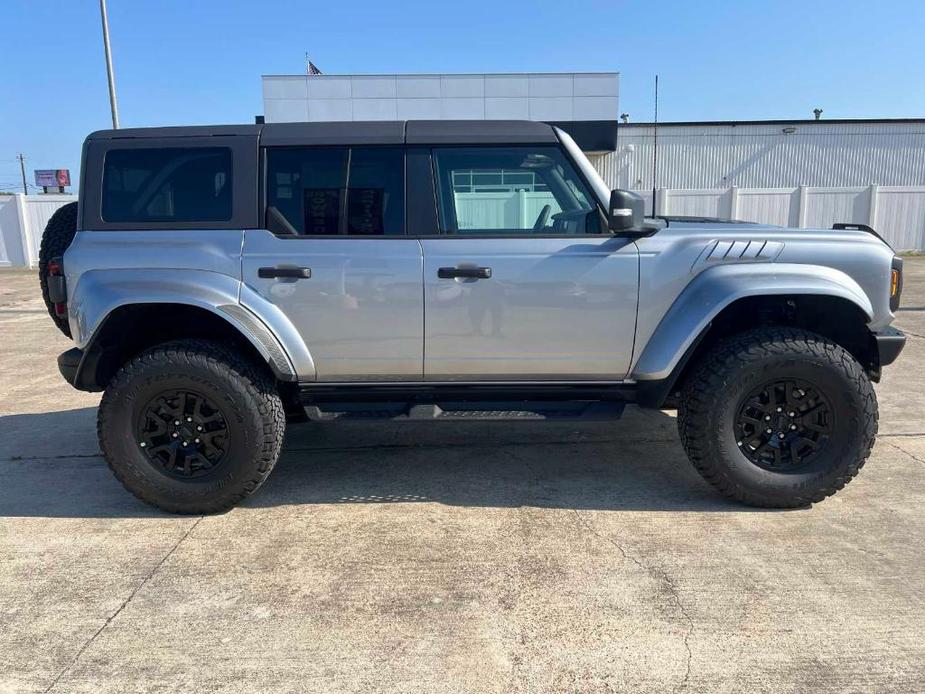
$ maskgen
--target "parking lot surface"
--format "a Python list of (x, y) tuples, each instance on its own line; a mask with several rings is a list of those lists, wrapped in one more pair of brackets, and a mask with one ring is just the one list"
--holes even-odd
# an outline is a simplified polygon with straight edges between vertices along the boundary
[(281, 461), (259, 494), (222, 516), (176, 517), (149, 508), (124, 491), (105, 466), (96, 441), (95, 410), (100, 396), (71, 390), (57, 372), (55, 357), (71, 344), (54, 328), (41, 302), (34, 274), (0, 269), (0, 692), (612, 692), (908, 692), (925, 690), (925, 258), (908, 258), (900, 326), (910, 335), (906, 350), (878, 386), (881, 434), (869, 464), (845, 490), (813, 508), (764, 512), (725, 501), (697, 476), (682, 453), (672, 415), (629, 408), (621, 422), (593, 424), (484, 423), (316, 424), (290, 427)]

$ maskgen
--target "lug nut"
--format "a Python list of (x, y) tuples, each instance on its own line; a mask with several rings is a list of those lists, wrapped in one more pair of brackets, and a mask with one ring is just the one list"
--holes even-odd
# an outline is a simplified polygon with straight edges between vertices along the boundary
[(770, 415), (766, 415), (764, 418), (765, 421), (769, 421), (771, 420), (771, 416)]
[(199, 444), (201, 439), (197, 438), (193, 441), (197, 444)]
[(173, 438), (177, 438), (178, 437), (178, 433), (176, 432), (175, 431), (172, 435)]
[(144, 442), (140, 442), (139, 446), (143, 448), (146, 447), (146, 443)]
[(188, 422), (193, 422), (192, 417), (187, 417), (186, 420)]
[(779, 439), (783, 439), (785, 438), (785, 434), (783, 433), (779, 433), (778, 436)]
[(178, 420), (175, 420), (174, 423), (174, 425), (178, 426), (182, 423)]
[(788, 411), (788, 415), (791, 419), (792, 418), (796, 416), (796, 413), (793, 411), (789, 412)]
[(197, 431), (203, 431), (203, 427), (201, 426), (197, 426)]
[(798, 427), (794, 424), (791, 424), (790, 426), (790, 430), (796, 430), (797, 428)]
[[(183, 444), (184, 448), (185, 447), (189, 445), (189, 443), (188, 441), (184, 441)], [(781, 436), (783, 436), (782, 434)]]
[(767, 427), (766, 432), (767, 434), (771, 434), (772, 433), (772, 429), (768, 428)]
[(776, 410), (778, 413), (782, 412), (782, 407), (777, 407)]

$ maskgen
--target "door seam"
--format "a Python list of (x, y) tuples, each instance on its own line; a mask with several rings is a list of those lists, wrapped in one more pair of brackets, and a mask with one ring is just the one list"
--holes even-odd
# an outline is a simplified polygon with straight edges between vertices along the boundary
[(422, 340), (421, 347), (422, 353), (420, 377), (421, 381), (425, 381), (426, 347), (426, 323), (427, 317), (426, 312), (425, 262), (423, 241), (417, 239), (421, 254), (421, 287), (422, 309)]

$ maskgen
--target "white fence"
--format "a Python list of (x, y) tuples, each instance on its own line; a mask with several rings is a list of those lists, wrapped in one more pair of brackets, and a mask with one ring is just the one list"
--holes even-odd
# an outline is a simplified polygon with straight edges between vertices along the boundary
[(76, 196), (64, 195), (18, 195), (0, 197), (0, 267), (35, 267), (38, 263), (38, 255), (42, 234), (47, 222), (55, 211), (64, 205), (77, 200)]
[(556, 204), (554, 199), (549, 192), (530, 192), (519, 191), (499, 192), (455, 193), (455, 199), (458, 225), (460, 229), (530, 229), (547, 203)]
[[(788, 188), (662, 189), (657, 190), (657, 214), (717, 217), (803, 228), (829, 228), (836, 222), (862, 223), (874, 227), (897, 251), (925, 251), (925, 187), (898, 187), (878, 186), (829, 188), (800, 186)], [(652, 191), (638, 191), (646, 200), (647, 210), (651, 210)]]

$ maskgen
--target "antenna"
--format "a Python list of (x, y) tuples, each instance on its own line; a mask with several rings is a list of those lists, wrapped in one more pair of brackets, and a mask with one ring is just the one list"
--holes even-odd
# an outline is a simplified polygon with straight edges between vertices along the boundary
[(658, 85), (659, 77), (656, 73), (655, 78), (654, 105), (654, 129), (653, 166), (652, 212), (652, 216), (656, 216), (657, 208), (656, 198), (657, 182), (658, 152)]

